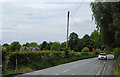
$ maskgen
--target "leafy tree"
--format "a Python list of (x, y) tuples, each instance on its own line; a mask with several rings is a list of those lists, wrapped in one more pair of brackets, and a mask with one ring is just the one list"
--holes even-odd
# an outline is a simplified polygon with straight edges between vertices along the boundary
[(82, 41), (83, 39), (84, 45), (83, 43), (84, 47), (90, 47), (90, 36), (87, 34), (86, 33), (84, 37), (83, 35)]
[(102, 33), (98, 32), (98, 30), (94, 30), (94, 32), (92, 32), (90, 38), (91, 36), (91, 39), (93, 42), (92, 46), (93, 45), (92, 47), (97, 48), (101, 48), (101, 47), (103, 44), (101, 36), (101, 34)]
[(60, 43), (58, 42), (54, 42), (51, 46), (51, 50), (60, 51)]
[(48, 42), (45, 48), (45, 50), (50, 50), (50, 44)]
[(39, 49), (44, 50), (45, 50), (46, 46), (47, 46), (47, 42), (45, 41), (41, 44), (41, 48)]
[(12, 52), (16, 51), (20, 51), (19, 50), (21, 46), (19, 43), (19, 42), (16, 41), (12, 43), (11, 42), (10, 49)]
[(62, 42), (64, 43), (61, 43), (61, 51), (65, 51), (66, 49), (66, 42)]
[(110, 3), (106, 2), (93, 2), (95, 3), (91, 3), (92, 10), (93, 14), (93, 18), (94, 18), (97, 25), (97, 28), (100, 30), (102, 38), (103, 38), (103, 42), (111, 49), (112, 49), (116, 47), (120, 47), (120, 41), (119, 43), (120, 39), (120, 25), (119, 27), (120, 23), (120, 7), (119, 9), (120, 5), (120, 2), (108, 2)]
[(2, 45), (4, 46), (2, 47), (5, 47), (10, 46), (6, 43)]
[(30, 47), (30, 44), (28, 42), (25, 44), (23, 44), (23, 46), (28, 47)]
[(74, 32), (72, 32), (69, 37), (69, 46), (71, 50), (77, 51), (78, 41), (78, 35)]
[(7, 49), (4, 50), (9, 51), (10, 49), (9, 44), (5, 43), (6, 44), (1, 45)]
[(38, 44), (34, 42), (31, 42), (30, 44), (26, 43), (31, 47), (38, 47)]
[(82, 50), (82, 52), (89, 52), (89, 48), (88, 47), (84, 47)]

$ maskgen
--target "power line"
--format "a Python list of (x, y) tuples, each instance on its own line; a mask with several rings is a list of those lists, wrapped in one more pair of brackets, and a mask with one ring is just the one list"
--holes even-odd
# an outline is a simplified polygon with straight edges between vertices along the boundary
[(85, 0), (83, 0), (80, 5), (71, 15), (72, 16), (77, 12), (82, 5), (84, 1)]

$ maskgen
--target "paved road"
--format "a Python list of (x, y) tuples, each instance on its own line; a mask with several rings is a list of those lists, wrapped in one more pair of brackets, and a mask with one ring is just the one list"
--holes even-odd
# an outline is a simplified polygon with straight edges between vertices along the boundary
[[(52, 67), (37, 71), (29, 73), (24, 74), (24, 75), (18, 77), (32, 76), (37, 75), (37, 76), (46, 75), (95, 75), (99, 73), (100, 71), (100, 70), (104, 64), (110, 61), (113, 61), (111, 60), (107, 60), (109, 61), (103, 60), (99, 60), (96, 58), (93, 58), (89, 59), (81, 60), (69, 63), (56, 66)], [(107, 75), (113, 75), (111, 74), (113, 70), (110, 70), (114, 68), (112, 67), (111, 66), (113, 66), (113, 62), (112, 64), (111, 62), (112, 65), (110, 66), (108, 66), (109, 65), (111, 64), (108, 64), (107, 67), (105, 68), (109, 71), (107, 71)], [(108, 67), (110, 68), (107, 68)]]

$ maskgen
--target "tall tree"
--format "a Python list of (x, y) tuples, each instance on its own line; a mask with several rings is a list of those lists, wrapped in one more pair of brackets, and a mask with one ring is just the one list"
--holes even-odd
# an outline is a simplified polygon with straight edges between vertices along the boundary
[(90, 37), (94, 44), (93, 43), (93, 47), (98, 48), (100, 48), (101, 44), (102, 46), (102, 41), (101, 34), (98, 30), (94, 30), (94, 32), (92, 32)]
[(78, 35), (74, 32), (72, 32), (69, 37), (69, 43), (68, 41), (70, 49), (76, 51), (77, 51), (78, 46), (77, 48), (78, 44)]
[(48, 42), (45, 48), (45, 50), (50, 50), (50, 44)]
[(15, 51), (19, 51), (19, 50), (21, 46), (19, 42), (16, 41), (12, 43), (11, 42), (10, 49), (13, 53)]
[(82, 39), (84, 43), (84, 47), (90, 47), (90, 36), (87, 34), (85, 34)]
[(109, 48), (120, 47), (120, 42), (118, 42), (120, 38), (120, 25), (119, 27), (120, 23), (120, 2), (93, 2), (95, 3), (91, 3), (93, 15), (93, 19), (94, 18), (97, 25), (97, 28), (100, 29), (101, 34), (104, 42)]
[(39, 49), (44, 50), (45, 50), (46, 46), (47, 46), (47, 42), (45, 41), (41, 44), (41, 48)]
[(9, 51), (10, 49), (10, 48), (9, 44), (5, 43), (6, 44), (1, 45), (7, 49), (4, 50)]

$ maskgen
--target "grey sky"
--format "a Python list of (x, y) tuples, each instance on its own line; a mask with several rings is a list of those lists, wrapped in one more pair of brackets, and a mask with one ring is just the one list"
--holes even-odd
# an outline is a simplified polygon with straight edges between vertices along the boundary
[[(67, 11), (70, 11), (70, 33), (72, 32), (76, 32), (79, 36), (79, 38), (82, 38), (85, 34), (89, 34), (90, 35), (96, 28), (96, 26), (92, 20), (92, 13), (90, 9), (90, 2), (83, 2), (82, 6), (80, 6), (81, 2), (59, 2), (5, 2), (3, 3), (2, 4), (2, 39), (3, 43), (9, 43), (9, 44), (14, 41), (18, 41), (22, 44), (28, 42), (36, 42), (39, 44), (45, 41), (49, 42), (50, 41), (57, 41), (61, 42), (66, 41), (66, 19)], [(80, 7), (80, 8), (79, 9), (77, 8)], [(78, 9), (77, 12), (76, 9)]]

